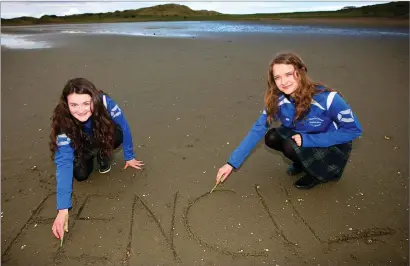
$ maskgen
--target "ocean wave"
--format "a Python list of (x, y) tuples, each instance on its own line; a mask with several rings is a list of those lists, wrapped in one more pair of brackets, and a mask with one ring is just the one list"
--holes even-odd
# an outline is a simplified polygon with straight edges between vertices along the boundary
[(2, 34), (1, 39), (1, 46), (3, 46), (12, 49), (38, 49), (49, 48), (53, 47), (48, 43), (43, 41), (36, 41), (30, 40), (28, 39), (29, 35), (16, 35)]

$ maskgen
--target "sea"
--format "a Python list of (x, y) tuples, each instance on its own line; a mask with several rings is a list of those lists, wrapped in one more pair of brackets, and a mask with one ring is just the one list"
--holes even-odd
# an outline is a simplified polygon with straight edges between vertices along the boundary
[(2, 46), (13, 49), (41, 49), (53, 47), (53, 45), (49, 40), (48, 36), (54, 35), (108, 34), (152, 37), (159, 38), (163, 37), (172, 38), (210, 38), (218, 36), (237, 33), (250, 35), (255, 34), (300, 35), (337, 35), (356, 36), (360, 37), (367, 36), (372, 37), (389, 36), (403, 38), (409, 38), (409, 32), (408, 28), (365, 27), (356, 26), (302, 25), (285, 25), (276, 23), (258, 22), (205, 21), (181, 21), (175, 22), (151, 22), (109, 23), (73, 24), (44, 25), (24, 26), (2, 26), (1, 43)]

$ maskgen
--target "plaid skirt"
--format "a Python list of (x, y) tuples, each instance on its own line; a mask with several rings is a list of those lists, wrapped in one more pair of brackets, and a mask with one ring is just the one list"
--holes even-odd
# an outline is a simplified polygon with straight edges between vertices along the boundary
[[(303, 167), (305, 172), (321, 181), (341, 178), (352, 149), (352, 142), (349, 142), (328, 147), (300, 147), (292, 140), (292, 146), (299, 160), (299, 162)], [(285, 140), (298, 133), (288, 128), (281, 126), (276, 129), (279, 135)]]

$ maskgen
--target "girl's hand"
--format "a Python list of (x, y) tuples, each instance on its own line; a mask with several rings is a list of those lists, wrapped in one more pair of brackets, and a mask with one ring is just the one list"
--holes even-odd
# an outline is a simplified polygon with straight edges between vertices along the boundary
[(132, 167), (138, 169), (142, 169), (144, 164), (143, 165), (143, 161), (137, 161), (134, 157), (134, 159), (126, 161), (124, 168), (125, 169), (129, 167)]
[(59, 239), (62, 239), (64, 236), (64, 231), (67, 232), (68, 232), (68, 209), (62, 209), (64, 210), (59, 210), (59, 211), (55, 220), (52, 227), (52, 231), (55, 237)]
[(231, 173), (233, 169), (232, 165), (226, 164), (224, 166), (220, 168), (217, 174), (216, 181), (216, 183), (223, 183)]
[(302, 138), (300, 134), (299, 134), (292, 136), (292, 138), (299, 147), (301, 146), (302, 142)]

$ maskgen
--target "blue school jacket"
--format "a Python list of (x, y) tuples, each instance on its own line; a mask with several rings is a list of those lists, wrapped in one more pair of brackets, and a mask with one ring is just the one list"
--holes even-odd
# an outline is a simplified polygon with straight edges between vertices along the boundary
[[(277, 117), (281, 122), (283, 127), (287, 127), (300, 134), (302, 138), (302, 147), (329, 147), (335, 145), (349, 142), (358, 137), (362, 134), (362, 128), (357, 118), (345, 100), (336, 92), (323, 92), (313, 96), (310, 112), (309, 112), (304, 120), (294, 123), (295, 110), (295, 104), (292, 98), (288, 98), (283, 95), (280, 96), (278, 102), (278, 112)], [(270, 127), (267, 122), (267, 114), (265, 108), (246, 136), (239, 145), (233, 152), (227, 162), (234, 168), (239, 168), (251, 151), (264, 136)]]
[[(72, 206), (72, 196), (73, 174), (74, 150), (69, 137), (65, 134), (61, 134), (57, 136), (57, 148), (54, 161), (56, 165), (57, 199), (57, 210), (66, 209), (70, 209)], [(135, 153), (134, 155), (132, 136), (126, 119), (122, 111), (115, 101), (106, 95), (101, 95), (104, 105), (107, 109), (110, 116), (117, 125), (119, 125), (123, 133), (123, 143), (122, 143), (124, 159), (127, 161), (135, 158)], [(92, 133), (92, 117), (84, 125), (84, 131), (91, 136)]]

